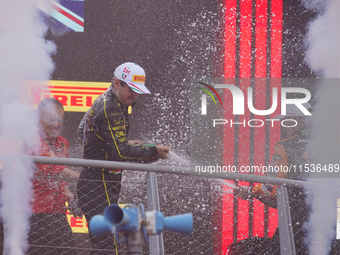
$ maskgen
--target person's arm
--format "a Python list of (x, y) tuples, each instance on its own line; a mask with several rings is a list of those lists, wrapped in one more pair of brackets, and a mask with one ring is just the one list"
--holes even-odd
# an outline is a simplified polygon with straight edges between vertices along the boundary
[(168, 147), (163, 145), (159, 145), (155, 147), (157, 148), (157, 154), (158, 158), (167, 159), (169, 156), (169, 151), (172, 150)]
[(64, 187), (64, 191), (66, 202), (70, 203), (74, 200), (75, 196), (71, 191), (68, 185), (65, 185)]
[(61, 175), (62, 177), (67, 178), (78, 179), (80, 174), (80, 173), (77, 172), (73, 170), (66, 167), (62, 170)]
[[(158, 155), (158, 158), (167, 159), (169, 155), (169, 151), (172, 150), (167, 146), (161, 145), (157, 145), (154, 147), (156, 147)], [(143, 142), (139, 140), (129, 140), (128, 143), (129, 145), (133, 146), (142, 144)]]
[(127, 139), (124, 115), (121, 108), (117, 104), (116, 102), (109, 102), (104, 99), (101, 112), (103, 121), (102, 124), (102, 134), (104, 135), (103, 139), (105, 140), (111, 154), (111, 158), (117, 158), (124, 161), (150, 162), (159, 158), (166, 158), (167, 156), (166, 151), (170, 151), (170, 148), (163, 146), (146, 147), (140, 146), (136, 146), (130, 145)]
[[(242, 199), (250, 199), (254, 197), (258, 199), (265, 204), (271, 207), (276, 207), (276, 195), (277, 185), (259, 183), (253, 187), (243, 186), (236, 188), (236, 191)], [(279, 143), (275, 145), (272, 159), (270, 164), (275, 170), (275, 166), (288, 166), (288, 157), (286, 153), (282, 144)], [(267, 172), (265, 176), (270, 176), (278, 178), (286, 178), (286, 173), (282, 171), (272, 172)], [(281, 167), (277, 169), (282, 169)]]
[(134, 146), (140, 144), (144, 143), (143, 142), (139, 140), (129, 140), (128, 143), (129, 145)]

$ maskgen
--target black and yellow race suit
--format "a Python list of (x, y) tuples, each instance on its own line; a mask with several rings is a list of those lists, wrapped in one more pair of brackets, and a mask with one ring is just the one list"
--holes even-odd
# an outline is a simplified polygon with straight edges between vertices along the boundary
[[(79, 131), (84, 135), (84, 159), (90, 159), (114, 161), (150, 162), (157, 159), (157, 151), (156, 147), (150, 147), (132, 146), (128, 144), (127, 136), (129, 128), (129, 123), (127, 109), (121, 105), (113, 91), (111, 85), (104, 94), (98, 97), (91, 108), (85, 115), (83, 121), (83, 130)], [(105, 208), (109, 205), (118, 202), (121, 184), (120, 185), (122, 169), (104, 169), (89, 167), (84, 167), (81, 172), (77, 187), (77, 192), (80, 206), (87, 220), (90, 221), (93, 216), (97, 214), (102, 214)], [(111, 249), (115, 246), (110, 242), (101, 240), (92, 236), (91, 241), (93, 249)]]
[(113, 91), (112, 87), (110, 86), (107, 91), (98, 98), (85, 116), (84, 137), (84, 159), (93, 159), (115, 161), (126, 161), (149, 162), (156, 158), (157, 151), (156, 148), (145, 148), (138, 146), (132, 146), (128, 144), (127, 136), (129, 129), (129, 121), (127, 109), (121, 105)]

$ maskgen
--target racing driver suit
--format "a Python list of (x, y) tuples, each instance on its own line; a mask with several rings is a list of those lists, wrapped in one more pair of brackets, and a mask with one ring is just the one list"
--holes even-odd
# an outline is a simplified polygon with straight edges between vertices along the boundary
[[(158, 159), (156, 147), (133, 146), (128, 144), (127, 136), (129, 129), (129, 120), (127, 110), (118, 100), (111, 85), (102, 95), (97, 98), (83, 119), (84, 128), (83, 132), (84, 144), (83, 159), (89, 159), (115, 161), (124, 161), (149, 162)], [(111, 204), (118, 202), (121, 185), (122, 169), (108, 169), (89, 167), (84, 167), (81, 172), (77, 187), (77, 192), (80, 206), (88, 223), (94, 215), (103, 213), (104, 209)], [(103, 249), (103, 241), (95, 240), (98, 239), (90, 234), (90, 238), (92, 245), (99, 249)], [(91, 253), (94, 254), (102, 254), (100, 253)], [(113, 239), (111, 235), (109, 239)]]

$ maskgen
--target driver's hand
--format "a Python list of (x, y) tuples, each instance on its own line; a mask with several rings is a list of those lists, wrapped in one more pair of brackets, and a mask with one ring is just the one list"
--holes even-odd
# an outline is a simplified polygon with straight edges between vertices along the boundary
[(168, 147), (163, 145), (158, 145), (156, 146), (157, 150), (157, 155), (159, 158), (166, 159), (169, 157), (169, 151), (170, 151), (172, 150)]
[(234, 189), (234, 194), (236, 194), (241, 198), (247, 200), (245, 199), (250, 199), (251, 197), (250, 187), (248, 186), (240, 186)]

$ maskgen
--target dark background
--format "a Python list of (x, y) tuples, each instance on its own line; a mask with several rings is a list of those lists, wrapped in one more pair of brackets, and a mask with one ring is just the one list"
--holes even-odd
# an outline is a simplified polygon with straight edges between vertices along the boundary
[[(158, 0), (138, 1), (131, 0), (125, 1), (103, 0), (99, 1), (85, 1), (85, 33), (70, 32), (60, 36), (48, 35), (48, 39), (52, 39), (57, 44), (57, 54), (52, 57), (55, 63), (55, 70), (52, 76), (53, 80), (109, 82), (116, 66), (127, 61), (136, 62), (146, 70), (146, 84), (152, 93), (151, 95), (141, 95), (132, 115), (132, 126), (129, 138), (140, 139), (167, 144), (182, 154), (188, 153), (189, 110), (189, 92), (190, 80), (197, 77), (211, 78), (222, 76), (223, 68), (223, 20), (221, 19), (222, 1), (215, 0), (211, 1), (202, 0), (196, 1), (162, 1)], [(283, 23), (282, 77), (287, 78), (316, 77), (304, 62), (305, 47), (302, 41), (307, 31), (307, 23), (315, 16), (314, 12), (305, 9), (299, 1), (291, 0), (284, 0)], [(75, 137), (76, 126), (83, 114), (66, 112), (64, 135), (69, 139), (71, 143), (76, 142)], [(74, 123), (69, 128), (70, 121)]]
[[(130, 139), (138, 139), (148, 142), (155, 142), (169, 145), (172, 150), (184, 158), (189, 159), (190, 128), (189, 123), (189, 92), (190, 80), (194, 78), (208, 78), (221, 77), (223, 70), (223, 22), (221, 13), (223, 2), (216, 0), (198, 0), (194, 1), (176, 0), (169, 1), (161, 0), (127, 0), (123, 1), (113, 0), (85, 0), (85, 33), (70, 32), (58, 37), (51, 32), (46, 36), (57, 44), (57, 53), (53, 57), (55, 64), (55, 70), (51, 79), (57, 80), (107, 82), (111, 80), (115, 67), (126, 61), (136, 62), (146, 70), (146, 85), (152, 93), (151, 95), (141, 95), (131, 117)], [(203, 210), (201, 205), (220, 198), (212, 197), (210, 182), (203, 179), (186, 178), (162, 174), (159, 178), (161, 209), (166, 215), (194, 212), (195, 230), (193, 235), (184, 239), (177, 235), (166, 237), (166, 245), (168, 253), (176, 253), (178, 246), (185, 247), (196, 247), (195, 254), (212, 254), (212, 235), (216, 234), (211, 231), (211, 216), (216, 205), (211, 205)], [(316, 77), (304, 62), (305, 48), (303, 42), (308, 21), (316, 14), (302, 7), (300, 1), (292, 0), (284, 0), (283, 20), (283, 46), (282, 77), (289, 78)], [(84, 113), (66, 112), (63, 135), (70, 141), (71, 157), (82, 157), (82, 144), (76, 133), (78, 125)], [(125, 198), (128, 202), (137, 200), (132, 192), (127, 191)], [(162, 161), (161, 164), (176, 164), (170, 161)], [(134, 178), (144, 178), (143, 175), (134, 174)], [(189, 249), (178, 254), (191, 254)], [(200, 191), (200, 196), (193, 195)], [(143, 198), (143, 193), (139, 197)]]

